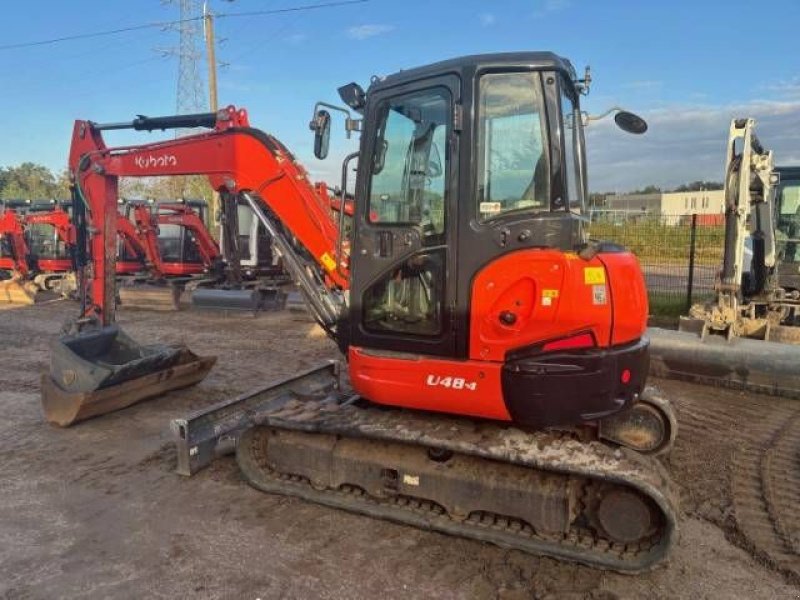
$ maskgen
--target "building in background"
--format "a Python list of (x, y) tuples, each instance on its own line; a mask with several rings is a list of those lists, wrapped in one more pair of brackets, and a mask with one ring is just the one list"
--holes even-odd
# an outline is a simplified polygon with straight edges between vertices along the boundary
[(698, 190), (682, 192), (666, 192), (643, 194), (620, 194), (606, 195), (603, 207), (596, 207), (591, 209), (592, 220), (628, 221), (639, 218), (662, 217), (665, 224), (676, 225), (686, 221), (693, 214), (698, 214), (698, 225), (721, 225), (724, 221), (724, 190)]

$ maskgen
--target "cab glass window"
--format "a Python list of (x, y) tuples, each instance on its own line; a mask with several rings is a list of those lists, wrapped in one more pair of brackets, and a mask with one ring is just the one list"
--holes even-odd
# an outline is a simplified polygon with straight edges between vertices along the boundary
[(374, 223), (419, 225), (426, 236), (441, 236), (444, 232), (445, 219), (444, 210), (445, 182), (447, 162), (447, 129), (451, 113), (451, 101), (449, 90), (436, 88), (386, 100), (378, 108), (379, 119), (376, 145), (373, 155), (369, 207), (370, 221)]
[(481, 220), (488, 220), (513, 211), (532, 210), (550, 210), (550, 181), (544, 108), (540, 75), (534, 72), (486, 73), (479, 80), (477, 143), (478, 175), (478, 214)]

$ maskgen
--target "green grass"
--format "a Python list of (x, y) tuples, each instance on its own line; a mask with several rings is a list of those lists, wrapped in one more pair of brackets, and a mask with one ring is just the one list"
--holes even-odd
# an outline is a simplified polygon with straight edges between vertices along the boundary
[(654, 292), (650, 291), (648, 295), (649, 305), (649, 312), (651, 316), (666, 317), (678, 317), (686, 313), (686, 297), (673, 294)]
[[(649, 310), (650, 316), (663, 317), (677, 317), (687, 315), (686, 295), (652, 291), (648, 291)], [(694, 294), (692, 300), (692, 304), (704, 303), (713, 300), (714, 295), (702, 295)]]
[[(659, 220), (630, 221), (620, 225), (606, 222), (596, 222), (591, 224), (589, 232), (590, 238), (618, 243), (630, 250), (643, 262), (659, 264), (686, 264), (689, 256), (691, 229), (688, 225), (666, 225)], [(724, 226), (699, 226), (696, 231), (695, 256), (695, 265), (717, 265), (721, 263), (724, 240)]]

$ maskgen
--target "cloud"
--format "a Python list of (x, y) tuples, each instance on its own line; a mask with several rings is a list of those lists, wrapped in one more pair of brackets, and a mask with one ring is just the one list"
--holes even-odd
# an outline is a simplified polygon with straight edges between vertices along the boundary
[(301, 33), (295, 33), (286, 37), (286, 41), (290, 44), (295, 45), (300, 44), (304, 42), (308, 39), (308, 35)]
[(646, 90), (659, 88), (663, 86), (663, 81), (657, 80), (641, 80), (639, 81), (634, 81), (623, 84), (621, 84), (622, 89), (623, 88), (639, 90)]
[(353, 39), (362, 40), (387, 33), (394, 30), (394, 26), (382, 24), (364, 24), (362, 25), (354, 26), (347, 29), (347, 36)]
[(672, 187), (694, 180), (711, 180), (722, 181), (725, 157), (725, 147), (731, 118), (752, 117), (756, 119), (756, 132), (765, 147), (774, 151), (776, 165), (800, 164), (800, 101), (755, 101), (717, 106), (699, 104), (675, 105), (641, 113), (649, 124), (649, 131), (641, 136), (629, 135), (616, 128), (612, 118), (592, 123), (586, 132), (590, 189), (597, 192), (608, 191), (626, 191), (653, 184), (663, 187)]
[(479, 19), (482, 26), (486, 27), (494, 25), (496, 21), (495, 15), (491, 13), (483, 13), (479, 15)]
[(542, 3), (541, 7), (533, 12), (532, 16), (536, 18), (542, 17), (548, 14), (560, 11), (569, 8), (571, 5), (571, 0), (546, 0)]
[(762, 86), (762, 89), (784, 99), (790, 98), (793, 99), (800, 99), (800, 78), (796, 77), (788, 80), (782, 80)]

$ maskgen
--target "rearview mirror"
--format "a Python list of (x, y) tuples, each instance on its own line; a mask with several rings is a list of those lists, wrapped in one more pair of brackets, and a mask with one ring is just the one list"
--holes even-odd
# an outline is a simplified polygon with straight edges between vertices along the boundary
[(319, 110), (310, 124), (310, 129), (314, 130), (314, 154), (316, 158), (322, 160), (327, 157), (329, 149), (331, 116), (329, 112), (325, 110)]
[(648, 128), (647, 122), (642, 118), (635, 114), (627, 111), (620, 111), (615, 114), (614, 119), (616, 123), (622, 130), (632, 134), (642, 134), (646, 132)]

